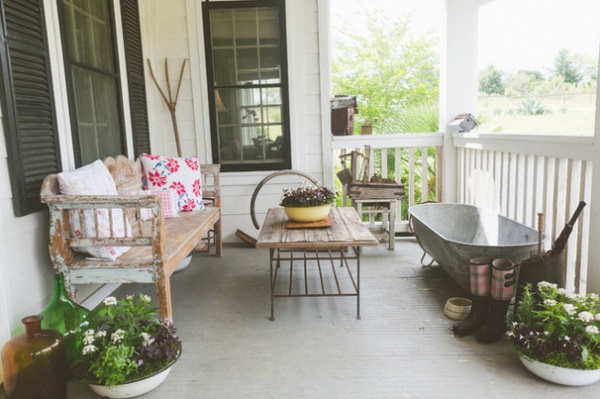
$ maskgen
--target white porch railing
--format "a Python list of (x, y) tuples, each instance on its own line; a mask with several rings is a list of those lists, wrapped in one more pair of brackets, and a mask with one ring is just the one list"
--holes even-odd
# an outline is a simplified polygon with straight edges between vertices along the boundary
[[(344, 151), (348, 152), (354, 150), (364, 153), (366, 145), (370, 147), (368, 177), (375, 175), (390, 178), (399, 183), (403, 183), (405, 187), (405, 200), (398, 204), (397, 215), (396, 232), (408, 232), (408, 214), (407, 209), (414, 204), (424, 202), (422, 193), (426, 193), (424, 201), (441, 201), (442, 193), (440, 169), (443, 140), (443, 133), (420, 133), (418, 134), (375, 135), (355, 136), (344, 136), (334, 137), (332, 145), (335, 151), (334, 161), (338, 162), (336, 170), (341, 167), (338, 156)], [(400, 163), (396, 160), (405, 160)]]
[[(458, 202), (490, 208), (510, 218), (537, 229), (537, 212), (545, 213), (545, 231), (551, 239), (546, 244), (546, 250), (560, 233), (581, 200), (590, 204), (593, 142), (593, 137), (544, 136), (517, 134), (470, 134), (454, 134), (453, 139), (457, 151), (458, 171), (457, 198)], [(590, 222), (589, 207), (583, 211), (574, 228), (566, 248), (567, 288), (582, 293), (586, 292), (588, 242)]]
[[(403, 205), (399, 205), (396, 232), (408, 231), (406, 208), (421, 202), (421, 192), (429, 192), (428, 200), (444, 201), (443, 190), (455, 190), (457, 202), (490, 208), (512, 219), (537, 229), (537, 212), (545, 213), (545, 231), (551, 239), (546, 244), (546, 250), (560, 233), (580, 200), (590, 203), (593, 137), (575, 137), (514, 134), (492, 134), (458, 133), (453, 135), (454, 148), (449, 151), (457, 151), (456, 187), (441, 187), (443, 133), (410, 134), (333, 137), (332, 148), (338, 152), (334, 158), (337, 163), (339, 151), (364, 151), (365, 146), (371, 146), (371, 168), (368, 175), (390, 176), (405, 185), (406, 198)], [(566, 250), (567, 268), (567, 288), (582, 293), (586, 291), (588, 242), (590, 219), (586, 208), (580, 217), (569, 239)], [(404, 158), (405, 167), (396, 160)]]

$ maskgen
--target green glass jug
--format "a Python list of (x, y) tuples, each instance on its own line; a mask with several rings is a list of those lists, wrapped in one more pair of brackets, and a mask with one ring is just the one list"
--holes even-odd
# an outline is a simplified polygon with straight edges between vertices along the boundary
[(67, 350), (67, 363), (70, 368), (74, 360), (80, 357), (81, 352), (83, 345), (82, 340), (83, 334), (81, 333), (90, 327), (86, 318), (90, 311), (71, 300), (67, 293), (64, 283), (64, 278), (62, 273), (56, 273), (54, 277), (54, 291), (53, 296), (50, 302), (40, 315), (43, 316), (42, 324), (42, 328), (47, 329), (55, 330), (59, 332), (63, 335)]

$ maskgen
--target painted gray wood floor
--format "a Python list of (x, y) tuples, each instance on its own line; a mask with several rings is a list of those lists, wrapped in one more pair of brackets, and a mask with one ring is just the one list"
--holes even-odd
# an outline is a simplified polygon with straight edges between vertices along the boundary
[[(244, 244), (226, 246), (221, 259), (201, 254), (195, 255), (190, 266), (172, 277), (174, 320), (184, 344), (184, 352), (164, 384), (142, 398), (408, 398), (530, 398), (599, 397), (600, 384), (578, 388), (564, 387), (540, 380), (526, 371), (506, 341), (490, 345), (478, 344), (474, 337), (455, 338), (450, 330), (452, 322), (442, 314), (445, 299), (462, 293), (439, 267), (424, 268), (420, 266), (421, 251), (413, 238), (397, 239), (395, 251), (388, 251), (385, 245), (364, 249), (362, 254), (361, 303), (361, 320), (356, 320), (356, 298), (282, 298), (275, 301), (275, 321), (270, 321), (268, 250), (250, 248)], [(69, 383), (69, 398), (97, 398), (87, 387), (75, 381)], [(152, 285), (135, 284), (120, 287), (116, 295), (144, 292), (154, 297)]]

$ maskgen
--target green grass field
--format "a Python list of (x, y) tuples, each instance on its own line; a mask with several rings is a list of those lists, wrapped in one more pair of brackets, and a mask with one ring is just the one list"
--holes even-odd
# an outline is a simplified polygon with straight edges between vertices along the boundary
[(527, 115), (519, 112), (519, 107), (523, 105), (524, 98), (515, 98), (494, 96), (478, 97), (478, 114), (481, 124), (478, 128), (478, 132), (511, 133), (523, 133), (534, 134), (538, 133), (553, 134), (593, 135), (595, 119), (595, 93), (587, 93), (583, 94), (537, 97), (538, 103), (545, 112), (538, 115)]

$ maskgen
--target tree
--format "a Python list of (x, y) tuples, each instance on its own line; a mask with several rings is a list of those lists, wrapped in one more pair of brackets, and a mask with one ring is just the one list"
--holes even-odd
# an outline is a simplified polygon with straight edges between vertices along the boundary
[(507, 94), (516, 92), (520, 95), (528, 95), (535, 91), (535, 88), (545, 81), (543, 74), (539, 71), (535, 70), (519, 70), (517, 73), (510, 75), (506, 78), (504, 83)]
[(332, 79), (334, 94), (356, 95), (359, 109), (359, 120), (366, 121), (380, 120), (384, 123), (391, 116), (402, 111), (415, 104), (437, 102), (439, 88), (438, 65), (436, 51), (437, 40), (430, 32), (415, 38), (409, 33), (408, 17), (390, 21), (382, 10), (372, 10), (368, 12), (366, 32), (360, 35), (352, 32), (340, 32), (341, 38), (334, 46), (335, 50), (332, 68)]
[(555, 76), (562, 76), (565, 82), (571, 84), (578, 85), (582, 79), (582, 75), (572, 57), (567, 49), (561, 49), (558, 53), (555, 59), (554, 66), (555, 66), (554, 73)]
[(479, 73), (479, 91), (490, 95), (493, 94), (498, 94), (503, 95), (505, 91), (503, 80), (504, 72), (490, 64), (487, 68)]

